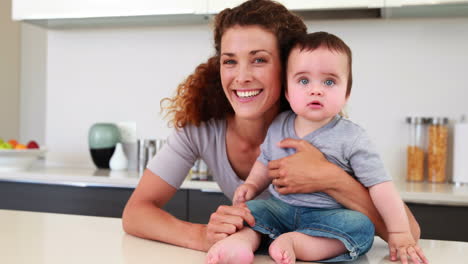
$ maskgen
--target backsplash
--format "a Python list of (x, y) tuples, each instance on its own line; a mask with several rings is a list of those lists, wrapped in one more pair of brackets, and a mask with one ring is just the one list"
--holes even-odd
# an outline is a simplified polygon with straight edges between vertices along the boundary
[[(162, 98), (172, 95), (180, 82), (213, 53), (211, 27), (207, 25), (104, 28), (72, 30), (50, 30), (46, 32), (46, 51), (39, 50), (35, 53), (45, 52), (47, 65), (45, 82), (46, 106), (43, 115), (45, 119), (44, 140), (49, 150), (51, 160), (83, 167), (92, 166), (86, 141), (88, 129), (95, 122), (136, 122), (137, 138), (164, 138), (172, 131), (161, 116), (159, 103)], [(468, 98), (468, 76), (466, 72), (468, 37), (468, 19), (403, 19), (399, 20), (365, 19), (366, 20), (324, 21), (307, 21), (309, 31), (325, 30), (338, 35), (349, 44), (353, 52), (353, 87), (347, 111), (351, 119), (366, 128), (382, 156), (389, 171), (394, 177), (403, 178), (406, 172), (406, 156), (407, 128), (403, 119), (409, 115), (458, 117), (463, 113), (468, 113), (468, 106), (462, 98)], [(23, 79), (35, 74), (31, 66), (22, 71)], [(21, 87), (26, 93), (35, 89), (34, 83)], [(35, 133), (32, 127), (23, 133)], [(28, 110), (25, 116), (36, 114)]]

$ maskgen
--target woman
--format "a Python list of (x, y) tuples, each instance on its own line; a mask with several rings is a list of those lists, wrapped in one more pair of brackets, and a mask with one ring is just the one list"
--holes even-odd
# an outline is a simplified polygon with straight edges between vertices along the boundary
[[(179, 220), (161, 209), (177, 191), (195, 160), (200, 157), (206, 162), (225, 195), (232, 199), (234, 191), (245, 179), (259, 154), (259, 147), (265, 137), (268, 127), (277, 114), (289, 107), (283, 96), (283, 67), (288, 50), (295, 36), (306, 33), (306, 27), (301, 19), (291, 13), (283, 5), (265, 0), (248, 1), (233, 9), (226, 9), (216, 16), (214, 35), (216, 54), (204, 64), (199, 65), (193, 74), (179, 86), (175, 97), (169, 100), (169, 113), (173, 114), (173, 123), (177, 128), (169, 138), (167, 144), (149, 164), (138, 185), (128, 202), (123, 214), (123, 227), (128, 234), (199, 250), (206, 251), (216, 242), (242, 228), (244, 221), (250, 225), (255, 223), (247, 207), (220, 206), (212, 215), (207, 225), (195, 224)], [(329, 194), (346, 207), (366, 214), (375, 224), (377, 234), (386, 239), (387, 231), (365, 188), (342, 170), (327, 161), (322, 154), (307, 142), (288, 139), (281, 143), (281, 147), (297, 148), (297, 154), (269, 163), (269, 172), (278, 191), (283, 194), (321, 191)], [(419, 239), (419, 228), (413, 216), (408, 213), (415, 238)]]

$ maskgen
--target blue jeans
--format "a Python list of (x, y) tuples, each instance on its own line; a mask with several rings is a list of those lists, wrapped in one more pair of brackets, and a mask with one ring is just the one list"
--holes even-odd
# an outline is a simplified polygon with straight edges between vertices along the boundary
[(251, 228), (260, 233), (265, 234), (274, 239), (284, 233), (295, 231), (316, 237), (321, 237), (337, 239), (344, 244), (348, 252), (330, 259), (322, 260), (320, 262), (333, 262), (354, 260), (368, 252), (373, 243), (374, 235), (374, 226), (367, 216), (358, 212), (346, 209), (330, 209), (316, 208), (292, 206), (272, 196), (267, 200), (252, 200), (247, 202), (247, 205), (251, 211), (256, 221), (255, 226)]

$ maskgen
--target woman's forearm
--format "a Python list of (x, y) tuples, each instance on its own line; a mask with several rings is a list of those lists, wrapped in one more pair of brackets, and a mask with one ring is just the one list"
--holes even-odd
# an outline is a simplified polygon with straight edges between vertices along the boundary
[(148, 239), (160, 241), (180, 246), (198, 250), (207, 250), (205, 230), (207, 226), (182, 221), (161, 209), (174, 195), (177, 189), (170, 185), (157, 175), (153, 173), (149, 170), (145, 170), (140, 182), (128, 201), (123, 213), (122, 220), (124, 230), (129, 234)]
[(125, 208), (122, 220), (124, 230), (129, 234), (143, 238), (160, 241), (180, 246), (197, 250), (206, 251), (207, 249), (203, 240), (206, 226), (205, 225), (189, 223), (178, 219), (163, 210), (158, 208), (150, 202), (138, 202), (138, 204), (130, 204)]

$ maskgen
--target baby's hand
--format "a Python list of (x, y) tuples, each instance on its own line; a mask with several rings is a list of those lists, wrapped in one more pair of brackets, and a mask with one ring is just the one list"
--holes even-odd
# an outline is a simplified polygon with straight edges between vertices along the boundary
[(236, 190), (234, 194), (233, 201), (233, 205), (236, 205), (240, 203), (244, 203), (252, 199), (256, 196), (257, 192), (257, 188), (254, 185), (246, 183), (248, 184), (243, 184), (239, 186)]
[(395, 262), (399, 258), (402, 264), (408, 264), (408, 256), (414, 264), (425, 263), (423, 264), (428, 264), (428, 261), (425, 256), (421, 248), (417, 245), (412, 236), (410, 232), (389, 232), (389, 238), (388, 242), (390, 253), (390, 260)]

